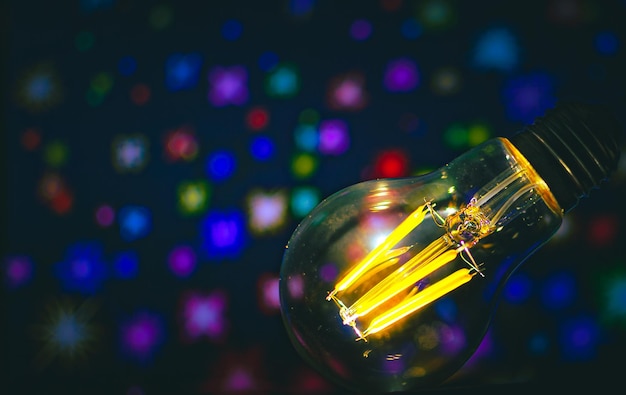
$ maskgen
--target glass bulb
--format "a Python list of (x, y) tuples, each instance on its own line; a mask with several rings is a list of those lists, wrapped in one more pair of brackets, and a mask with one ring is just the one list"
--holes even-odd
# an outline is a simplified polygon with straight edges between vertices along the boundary
[(326, 198), (300, 223), (287, 244), (280, 272), (280, 295), (282, 316), (293, 345), (309, 363), (328, 378), (348, 389), (366, 392), (406, 391), (438, 385), (462, 367), (478, 347), (486, 332), (503, 285), (520, 263), (550, 239), (561, 226), (563, 215), (603, 181), (616, 166), (619, 154), (617, 125), (603, 109), (588, 105), (568, 103), (554, 109), (512, 138), (494, 138), (468, 151), (436, 171), (414, 178), (369, 180), (346, 188)]

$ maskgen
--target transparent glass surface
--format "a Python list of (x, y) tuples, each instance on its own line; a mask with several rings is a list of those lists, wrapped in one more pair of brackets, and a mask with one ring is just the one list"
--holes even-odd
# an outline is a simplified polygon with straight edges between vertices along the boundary
[(310, 364), (331, 380), (349, 389), (365, 392), (405, 391), (429, 387), (442, 383), (462, 366), (478, 347), (486, 331), (502, 285), (520, 263), (554, 234), (561, 224), (562, 215), (548, 188), (528, 163), (506, 139), (493, 139), (467, 152), (439, 170), (414, 178), (365, 181), (337, 192), (320, 203), (297, 228), (288, 243), (281, 268), (280, 293), (283, 318), (294, 346)]

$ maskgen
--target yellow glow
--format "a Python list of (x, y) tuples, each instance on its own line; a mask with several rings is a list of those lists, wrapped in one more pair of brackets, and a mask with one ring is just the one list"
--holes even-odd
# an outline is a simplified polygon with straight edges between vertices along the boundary
[(451, 250), (445, 251), (448, 247), (447, 243), (441, 237), (419, 253), (405, 264), (368, 291), (349, 308), (346, 317), (344, 317), (345, 323), (353, 321), (357, 318), (364, 316), (374, 309), (409, 287), (413, 286), (417, 282), (451, 261), (457, 256), (457, 250)]
[(336, 285), (334, 290), (327, 298), (329, 301), (336, 293), (344, 290), (351, 285), (367, 270), (373, 265), (380, 262), (379, 258), (385, 254), (423, 221), (427, 210), (425, 210), (426, 204), (420, 206), (415, 210), (396, 228), (389, 234), (385, 240), (374, 249), (357, 265), (340, 281)]
[(470, 270), (465, 268), (456, 271), (443, 279), (435, 283), (412, 296), (407, 298), (392, 309), (380, 315), (372, 320), (369, 326), (362, 334), (362, 338), (381, 331), (401, 319), (411, 314), (430, 303), (469, 281), (473, 275)]

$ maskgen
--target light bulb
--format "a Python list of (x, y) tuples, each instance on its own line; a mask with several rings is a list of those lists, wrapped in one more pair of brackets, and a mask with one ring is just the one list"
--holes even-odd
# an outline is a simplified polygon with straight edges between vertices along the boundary
[(564, 215), (608, 178), (617, 165), (621, 130), (614, 117), (600, 106), (578, 103), (562, 103), (510, 138), (493, 138), (471, 149), (436, 171), (413, 178), (369, 180), (346, 188), (326, 198), (299, 224), (286, 246), (280, 272), (280, 296), (282, 317), (293, 344), (302, 357), (326, 377), (348, 389), (363, 392), (411, 391), (439, 385), (460, 369), (476, 350), (486, 333), (503, 285), (520, 263), (548, 241), (560, 227)]

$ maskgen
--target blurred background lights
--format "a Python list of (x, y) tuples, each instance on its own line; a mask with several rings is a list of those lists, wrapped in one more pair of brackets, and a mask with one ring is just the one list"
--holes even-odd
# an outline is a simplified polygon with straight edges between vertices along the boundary
[(269, 72), (266, 78), (266, 91), (268, 96), (280, 98), (289, 98), (294, 96), (298, 93), (300, 86), (300, 78), (297, 70), (295, 66), (291, 64), (283, 64), (278, 65)]
[(223, 38), (229, 41), (234, 41), (240, 38), (242, 34), (243, 30), (243, 26), (241, 22), (235, 19), (230, 19), (223, 23), (221, 29), (221, 33)]
[(320, 193), (318, 189), (314, 187), (301, 186), (293, 189), (291, 194), (290, 205), (293, 215), (298, 218), (302, 218), (308, 214), (320, 201)]
[(120, 231), (120, 235), (122, 239), (128, 242), (143, 238), (151, 232), (152, 228), (152, 218), (150, 210), (146, 207), (143, 206), (127, 205), (120, 208), (118, 212), (118, 220)]
[(116, 277), (126, 280), (136, 278), (139, 272), (139, 259), (138, 255), (136, 251), (129, 250), (116, 253), (113, 257), (112, 261), (113, 271)]
[(398, 149), (387, 149), (378, 153), (374, 161), (374, 177), (390, 178), (403, 177), (408, 175), (409, 169), (409, 159), (407, 154), (404, 150)]
[(445, 95), (451, 95), (457, 93), (461, 87), (461, 76), (459, 72), (456, 68), (449, 67), (445, 67), (438, 70), (432, 75), (430, 84), (432, 91), (436, 94), (444, 96)]
[(198, 83), (203, 60), (201, 54), (196, 52), (183, 54), (178, 53), (170, 55), (167, 59), (165, 64), (166, 86), (171, 91), (179, 91), (194, 88)]
[(269, 113), (265, 108), (257, 106), (250, 109), (246, 115), (246, 123), (249, 129), (253, 131), (258, 131), (266, 128), (268, 124), (269, 120)]
[(422, 33), (422, 28), (419, 22), (414, 18), (406, 18), (399, 28), (403, 37), (410, 40), (414, 40), (418, 38)]
[(431, 30), (443, 30), (448, 28), (456, 23), (456, 11), (450, 1), (446, 0), (428, 0), (417, 3), (417, 13), (418, 19), (425, 28)]
[(212, 210), (203, 218), (200, 224), (200, 236), (202, 248), (206, 253), (209, 259), (213, 259), (236, 258), (241, 254), (247, 240), (245, 217), (241, 211), (237, 210)]
[(318, 150), (321, 154), (328, 155), (341, 155), (350, 147), (350, 140), (348, 130), (348, 126), (345, 121), (337, 119), (325, 120), (319, 123), (319, 139)]
[(609, 270), (605, 269), (603, 274), (601, 273), (597, 282), (600, 306), (600, 311), (603, 322), (610, 324), (610, 325), (617, 324), (622, 327), (626, 327), (626, 271), (623, 259), (613, 268)]
[(550, 344), (549, 335), (542, 332), (538, 332), (531, 335), (528, 341), (528, 347), (531, 353), (537, 355), (544, 355), (550, 349)]
[(155, 313), (147, 311), (142, 311), (136, 313), (120, 325), (122, 351), (130, 358), (142, 363), (146, 363), (151, 361), (165, 339), (164, 326), (161, 316)]
[(141, 83), (137, 83), (131, 88), (130, 93), (130, 98), (133, 103), (138, 106), (142, 106), (146, 104), (150, 100), (151, 96), (151, 90), (149, 86), (145, 84)]
[(319, 112), (316, 110), (312, 108), (306, 108), (300, 112), (298, 117), (298, 121), (300, 124), (315, 125), (319, 122), (320, 118)]
[(218, 150), (208, 156), (206, 162), (206, 171), (208, 176), (214, 181), (222, 181), (231, 177), (235, 171), (237, 166), (236, 158), (232, 152), (225, 150)]
[(365, 80), (362, 73), (353, 72), (346, 74), (337, 76), (331, 80), (328, 88), (327, 97), (328, 104), (331, 109), (338, 110), (357, 111), (363, 109), (367, 104), (368, 95), (365, 91)]
[(55, 140), (45, 145), (43, 154), (44, 156), (44, 162), (48, 165), (52, 167), (60, 167), (66, 164), (69, 154), (69, 150), (66, 144), (61, 141)]
[(473, 63), (476, 68), (487, 70), (495, 70), (505, 72), (511, 72), (516, 68), (519, 62), (519, 50), (516, 38), (509, 29), (501, 27), (491, 28), (483, 33), (478, 39), (474, 49), (473, 58)]
[(280, 60), (279, 56), (273, 51), (265, 51), (259, 56), (258, 60), (258, 64), (259, 68), (263, 71), (268, 72), (274, 68), (278, 64)]
[(217, 66), (211, 68), (208, 75), (209, 83), (209, 89), (208, 98), (212, 105), (218, 107), (222, 107), (230, 105), (240, 106), (246, 103), (249, 97), (248, 82), (248, 73), (246, 67), (241, 65), (227, 67)]
[(252, 141), (250, 145), (250, 150), (252, 157), (258, 161), (266, 161), (270, 159), (274, 156), (276, 148), (273, 140), (266, 136), (256, 136)]
[(554, 93), (554, 88), (553, 77), (543, 72), (537, 72), (533, 73), (510, 77), (504, 85), (503, 95), (504, 102), (506, 106), (506, 113), (510, 120), (520, 122), (526, 124), (531, 124), (535, 118), (542, 116), (547, 109), (554, 107), (556, 100)]
[(68, 300), (52, 300), (47, 304), (42, 321), (35, 326), (35, 334), (41, 345), (36, 361), (38, 368), (44, 368), (51, 363), (63, 363), (67, 367), (86, 362), (98, 343), (99, 326), (94, 323), (94, 317), (97, 310), (96, 304), (91, 301), (84, 301), (79, 303)]
[(213, 342), (220, 342), (225, 339), (229, 329), (229, 325), (226, 315), (226, 310), (228, 306), (228, 302), (226, 294), (220, 290), (215, 290), (209, 293), (190, 292), (182, 297), (182, 323), (183, 337), (189, 341), (196, 341), (205, 338)]
[(141, 134), (129, 136), (120, 135), (114, 138), (112, 145), (112, 159), (114, 168), (119, 172), (139, 172), (144, 168), (148, 161), (149, 156), (148, 151), (148, 140)]
[(66, 183), (65, 179), (56, 173), (45, 173), (39, 181), (37, 190), (40, 200), (54, 212), (61, 215), (67, 214), (71, 209), (74, 203), (74, 198), (73, 193)]
[(413, 60), (406, 58), (396, 59), (389, 61), (384, 74), (384, 78), (383, 82), (386, 89), (391, 92), (405, 92), (414, 90), (418, 86), (419, 80), (417, 65)]
[(350, 26), (350, 35), (354, 40), (358, 41), (362, 41), (368, 39), (372, 33), (372, 24), (368, 20), (364, 19), (358, 19), (353, 22)]
[(317, 170), (318, 164), (318, 159), (314, 156), (310, 154), (306, 153), (299, 153), (294, 156), (292, 162), (291, 166), (292, 172), (295, 177), (299, 179), (304, 179), (309, 177)]
[(506, 284), (503, 294), (504, 299), (510, 303), (515, 304), (520, 304), (526, 302), (529, 297), (531, 296), (533, 288), (533, 284), (531, 280), (526, 274), (518, 273), (510, 278)]
[(62, 98), (62, 85), (55, 68), (50, 63), (41, 63), (28, 70), (24, 71), (23, 75), (19, 81), (16, 94), (17, 98), (17, 102), (30, 111), (37, 112), (49, 109), (61, 102)]
[(308, 152), (312, 152), (316, 150), (318, 146), (319, 140), (319, 132), (316, 126), (308, 124), (301, 124), (296, 127), (294, 134), (294, 138), (296, 147), (304, 151)]
[(178, 203), (178, 208), (181, 213), (185, 215), (195, 215), (206, 211), (210, 195), (210, 186), (205, 180), (198, 180), (196, 181), (181, 181), (177, 187)]
[(602, 335), (601, 330), (596, 322), (591, 316), (581, 315), (565, 320), (560, 327), (560, 336), (561, 354), (566, 360), (575, 361), (586, 361), (591, 359), (596, 355), (598, 347), (602, 339)]
[(568, 307), (573, 304), (577, 293), (576, 281), (572, 273), (568, 272), (558, 272), (560, 273), (553, 274), (546, 279), (544, 281), (541, 292), (541, 299), (544, 306), (551, 310), (558, 309), (562, 309)]
[(280, 310), (279, 285), (279, 279), (277, 275), (271, 274), (262, 274), (259, 278), (257, 283), (258, 291), (257, 290), (259, 307), (263, 313), (269, 315), (278, 314)]
[(92, 77), (89, 88), (86, 95), (87, 101), (91, 106), (95, 106), (100, 105), (111, 90), (113, 86), (114, 81), (112, 73), (107, 72), (100, 72)]
[(117, 64), (118, 70), (121, 75), (128, 77), (135, 73), (137, 69), (137, 60), (132, 56), (128, 55), (120, 58)]
[(179, 277), (187, 277), (191, 275), (196, 268), (197, 261), (195, 252), (192, 247), (185, 245), (181, 245), (173, 248), (168, 255), (167, 260), (168, 265), (173, 274)]
[[(424, 175), (440, 166), (442, 160), (533, 121), (559, 100), (578, 95), (618, 105), (624, 99), (625, 58), (622, 19), (625, 1), (551, 0), (520, 5), (484, 4), (450, 0), (380, 0), (364, 4), (294, 0), (279, 2), (247, 2), (240, 7), (226, 2), (206, 2), (192, 10), (181, 3), (158, 2), (144, 7), (131, 1), (87, 0), (53, 5), (10, 0), (12, 23), (7, 26), (10, 61), (6, 66), (5, 138), (7, 168), (2, 265), (7, 309), (5, 350), (9, 377), (31, 376), (40, 394), (107, 374), (113, 387), (106, 392), (142, 395), (163, 385), (205, 393), (246, 392), (335, 393), (336, 388), (298, 358), (282, 333), (277, 289), (280, 254), (293, 227), (339, 185), (362, 180)], [(503, 302), (489, 333), (460, 377), (482, 384), (551, 377), (555, 370), (581, 367), (587, 376), (615, 363), (610, 359), (626, 348), (626, 270), (623, 255), (626, 150), (611, 181), (596, 198), (566, 217), (547, 248), (518, 270), (502, 290)], [(465, 341), (460, 329), (448, 326), (460, 307), (443, 298), (434, 307), (441, 324), (418, 329), (419, 350), (427, 351), (438, 345), (451, 352)], [(357, 260), (378, 235), (346, 247), (346, 255)], [(297, 300), (305, 297), (302, 279), (296, 275), (287, 281), (288, 292)], [(381, 369), (395, 373), (404, 361), (395, 354), (379, 360)], [(332, 284), (339, 274), (333, 261), (320, 268), (320, 280)], [(367, 218), (367, 227), (384, 229), (391, 225)], [(118, 340), (121, 354), (107, 346)], [(33, 10), (46, 11), (33, 20)]]
[(34, 266), (32, 260), (26, 256), (9, 256), (5, 258), (4, 268), (5, 274), (5, 284), (7, 284), (9, 288), (18, 288), (30, 282), (32, 278), (34, 270)]
[(87, 295), (93, 295), (103, 287), (105, 281), (109, 275), (106, 264), (104, 259), (102, 246), (97, 242), (77, 243), (67, 247), (63, 260), (55, 264), (55, 273), (64, 289), (71, 292), (77, 292)]
[(587, 239), (590, 245), (595, 248), (604, 248), (607, 246), (612, 244), (618, 234), (620, 227), (619, 221), (612, 214), (599, 214), (594, 219), (593, 217), (588, 225), (587, 235)]
[(294, 16), (299, 17), (306, 16), (312, 12), (317, 1), (318, 0), (288, 0), (288, 9), (290, 13)]
[(36, 128), (28, 128), (22, 133), (21, 138), (21, 143), (24, 148), (29, 151), (33, 151), (39, 147), (41, 143), (41, 132)]
[(192, 128), (187, 126), (184, 126), (170, 131), (165, 135), (164, 140), (165, 155), (167, 160), (172, 161), (191, 161), (195, 159), (198, 153), (199, 147), (195, 134)]
[(287, 198), (285, 190), (273, 191), (254, 190), (249, 193), (247, 200), (248, 208), (249, 227), (252, 233), (258, 235), (265, 233), (274, 232), (281, 229), (285, 225), (287, 208)]
[(104, 204), (96, 208), (95, 217), (97, 224), (102, 227), (108, 227), (112, 225), (115, 219), (115, 212), (113, 208), (109, 205)]
[(618, 52), (619, 46), (619, 40), (617, 36), (612, 32), (608, 31), (601, 31), (594, 36), (593, 43), (595, 48), (599, 54), (604, 55), (614, 55)]

